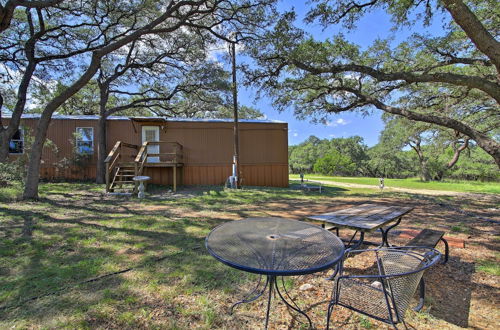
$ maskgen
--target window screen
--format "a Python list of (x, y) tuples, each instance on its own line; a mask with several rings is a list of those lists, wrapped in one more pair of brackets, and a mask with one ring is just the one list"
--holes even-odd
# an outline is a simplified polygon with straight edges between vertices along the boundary
[(18, 129), (14, 135), (12, 137), (9, 143), (9, 153), (14, 154), (22, 154), (24, 151), (24, 133), (22, 129)]
[(94, 144), (93, 146), (94, 137), (93, 132), (93, 128), (91, 127), (78, 127), (76, 130), (76, 149), (79, 154), (93, 154)]
[(145, 131), (145, 135), (146, 141), (157, 141), (157, 139), (156, 135), (157, 131), (154, 129), (146, 129)]

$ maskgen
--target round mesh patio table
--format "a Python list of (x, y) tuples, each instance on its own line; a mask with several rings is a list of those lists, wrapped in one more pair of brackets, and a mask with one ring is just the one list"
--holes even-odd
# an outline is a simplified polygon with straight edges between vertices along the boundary
[(340, 261), (344, 253), (344, 244), (337, 236), (319, 226), (304, 222), (280, 218), (248, 218), (248, 219), (228, 222), (221, 225), (212, 230), (206, 239), (206, 247), (210, 254), (218, 260), (229, 266), (248, 272), (265, 275), (267, 279), (262, 287), (262, 280), (247, 298), (233, 305), (231, 309), (242, 303), (254, 301), (269, 290), (268, 303), (266, 318), (266, 329), (268, 325), (271, 298), (274, 290), (285, 303), (289, 307), (305, 316), (312, 328), (312, 323), (307, 314), (300, 310), (294, 302), (290, 304), (284, 297), (282, 291), (289, 297), (284, 286), (281, 290), (275, 277), (310, 274), (331, 268)]

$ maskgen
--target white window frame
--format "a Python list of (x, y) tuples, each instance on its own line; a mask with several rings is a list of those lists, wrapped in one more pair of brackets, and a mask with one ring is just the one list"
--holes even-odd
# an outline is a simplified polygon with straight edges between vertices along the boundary
[[(25, 145), (24, 144), (24, 136), (25, 138), (24, 132), (24, 128), (20, 127), (17, 129), (20, 131), (20, 135), (21, 139), (20, 140), (16, 140), (10, 139), (9, 144), (12, 140), (13, 141), (21, 142), (22, 144), (22, 152), (18, 153), (14, 152), (10, 152), (10, 150), (9, 150), (9, 154), (12, 155), (20, 155), (24, 154)], [(10, 145), (9, 148), (10, 149)]]
[[(95, 141), (94, 134), (94, 128), (92, 127), (76, 127), (75, 134), (75, 145), (76, 153), (79, 154), (88, 154), (90, 155), (94, 154), (94, 139)], [(90, 141), (79, 140), (79, 137), (81, 133), (79, 131), (83, 129), (90, 129), (92, 133), (91, 134), (91, 138), (90, 143), (91, 141), (91, 152), (87, 153), (80, 152), (79, 142), (88, 142)]]

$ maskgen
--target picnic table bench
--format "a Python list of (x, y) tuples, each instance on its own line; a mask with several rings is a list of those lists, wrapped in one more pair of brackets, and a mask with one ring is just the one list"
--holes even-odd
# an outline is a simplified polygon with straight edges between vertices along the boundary
[(449, 255), (449, 248), (448, 243), (444, 237), (445, 232), (436, 230), (428, 229), (424, 229), (419, 232), (420, 233), (407, 243), (406, 246), (430, 247), (435, 248), (439, 241), (443, 242), (445, 246), (445, 258), (443, 263), (447, 263)]
[(301, 189), (309, 191), (319, 191), (321, 194), (322, 190), (322, 183), (320, 182), (318, 182), (317, 185), (301, 184)]
[[(408, 247), (422, 247), (433, 248), (437, 245), (440, 240), (444, 242), (445, 248), (445, 258), (443, 263), (447, 263), (449, 254), (449, 249), (448, 242), (443, 238), (445, 232), (431, 229), (423, 229), (411, 240), (405, 245)], [(418, 305), (414, 309), (416, 312), (420, 311), (423, 307), (425, 299), (425, 284), (424, 277), (421, 277), (419, 284), (419, 301)]]

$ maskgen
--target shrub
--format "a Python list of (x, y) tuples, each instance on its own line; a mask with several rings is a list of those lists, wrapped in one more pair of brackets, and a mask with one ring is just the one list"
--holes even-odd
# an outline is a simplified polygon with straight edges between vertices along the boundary
[(24, 179), (25, 175), (25, 163), (24, 159), (20, 158), (14, 161), (5, 163), (0, 163), (0, 187), (4, 187), (10, 185), (15, 182), (20, 182)]

